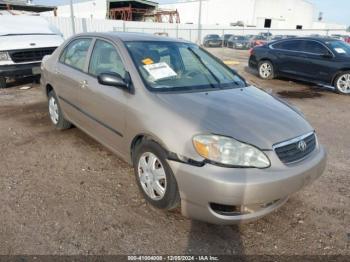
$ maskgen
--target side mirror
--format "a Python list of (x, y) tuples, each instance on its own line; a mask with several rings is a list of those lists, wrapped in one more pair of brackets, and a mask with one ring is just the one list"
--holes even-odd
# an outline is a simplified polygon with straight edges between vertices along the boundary
[(129, 90), (129, 83), (128, 83), (117, 73), (107, 72), (109, 73), (101, 73), (101, 74), (97, 76), (98, 82), (103, 85), (109, 86), (113, 86), (124, 90)]
[(324, 58), (329, 58), (327, 59), (333, 58), (333, 55), (331, 53), (327, 52), (328, 53), (322, 54), (323, 59)]

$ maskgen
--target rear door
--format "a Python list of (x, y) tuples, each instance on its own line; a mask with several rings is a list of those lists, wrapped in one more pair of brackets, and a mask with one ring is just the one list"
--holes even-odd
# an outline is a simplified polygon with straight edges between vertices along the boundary
[(54, 88), (59, 98), (60, 104), (64, 112), (70, 120), (79, 125), (81, 125), (83, 121), (82, 114), (79, 109), (80, 95), (82, 87), (83, 87), (86, 74), (87, 56), (92, 45), (92, 38), (79, 38), (70, 42), (64, 49), (54, 70)]
[(98, 83), (97, 76), (102, 73), (106, 73), (110, 72), (117, 73), (124, 78), (127, 74), (119, 52), (115, 44), (107, 40), (97, 38), (94, 44), (91, 54), (88, 69), (88, 74), (84, 76), (85, 85), (80, 94), (80, 105), (86, 116), (86, 120), (84, 123), (84, 127), (88, 133), (94, 137), (102, 143), (123, 155), (124, 155), (126, 150), (124, 137), (126, 125), (125, 118), (125, 114), (127, 99), (131, 94), (123, 90), (116, 87), (102, 85)]

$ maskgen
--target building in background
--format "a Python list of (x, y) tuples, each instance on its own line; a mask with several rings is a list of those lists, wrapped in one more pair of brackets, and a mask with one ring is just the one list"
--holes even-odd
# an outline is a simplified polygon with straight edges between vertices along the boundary
[[(131, 21), (142, 21), (159, 22), (176, 23), (180, 23), (179, 15), (176, 9), (160, 9), (157, 2), (145, 0), (91, 0), (75, 3), (74, 6), (74, 16), (77, 18), (105, 19)], [(57, 14), (61, 17), (70, 17), (70, 5), (63, 5), (58, 7)]]
[[(217, 25), (226, 26), (230, 25), (262, 28), (281, 29), (342, 29), (346, 26), (314, 21), (314, 16), (316, 9), (314, 5), (308, 1), (304, 0), (202, 0), (202, 12), (201, 23), (208, 25)], [(160, 5), (161, 8), (178, 9), (182, 23), (198, 23), (198, 12), (194, 11), (199, 9), (199, 0), (188, 0), (170, 4)]]
[(0, 0), (0, 15), (38, 15), (43, 12), (52, 12), (53, 15), (56, 15), (56, 8), (55, 6), (37, 5), (32, 4), (32, 1), (18, 0)]

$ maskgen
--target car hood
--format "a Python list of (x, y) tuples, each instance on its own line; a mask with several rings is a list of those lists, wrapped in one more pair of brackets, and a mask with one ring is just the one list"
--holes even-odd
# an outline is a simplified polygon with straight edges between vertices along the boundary
[(37, 48), (56, 47), (60, 46), (63, 42), (63, 38), (59, 35), (14, 35), (12, 36), (0, 36), (0, 50), (4, 50), (8, 51), (13, 50), (32, 49)]
[(4, 15), (0, 17), (0, 35), (20, 35), (27, 34), (25, 35), (44, 34), (54, 34), (59, 35), (60, 33), (58, 29), (52, 25), (45, 19), (39, 16), (19, 15)]
[(178, 114), (188, 122), (195, 125), (195, 129), (200, 133), (212, 133), (232, 137), (240, 141), (255, 145), (261, 149), (270, 150), (273, 144), (287, 140), (307, 133), (314, 130), (303, 117), (296, 110), (263, 91), (251, 86), (250, 87), (206, 92), (173, 94), (175, 93), (157, 94), (159, 101), (170, 110)]

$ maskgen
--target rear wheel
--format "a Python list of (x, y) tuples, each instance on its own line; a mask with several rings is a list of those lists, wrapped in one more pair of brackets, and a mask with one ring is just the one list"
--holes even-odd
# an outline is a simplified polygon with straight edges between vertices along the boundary
[(136, 146), (133, 161), (134, 171), (138, 185), (146, 200), (155, 207), (160, 209), (169, 210), (176, 208), (180, 201), (180, 197), (176, 180), (172, 171), (166, 160), (166, 152), (156, 143), (146, 139)]
[(48, 95), (48, 102), (49, 114), (51, 121), (58, 130), (62, 130), (71, 128), (73, 126), (72, 125), (69, 121), (65, 119), (62, 111), (60, 106), (56, 95), (54, 91), (51, 91)]
[(335, 80), (335, 86), (334, 84), (337, 93), (348, 95), (350, 95), (350, 71), (347, 71), (340, 74), (339, 74)]
[(263, 79), (273, 79), (274, 77), (274, 68), (271, 62), (264, 60), (266, 61), (261, 61), (258, 66), (258, 68), (259, 76)]
[(0, 77), (0, 89), (5, 88), (6, 88), (6, 78), (4, 77)]

